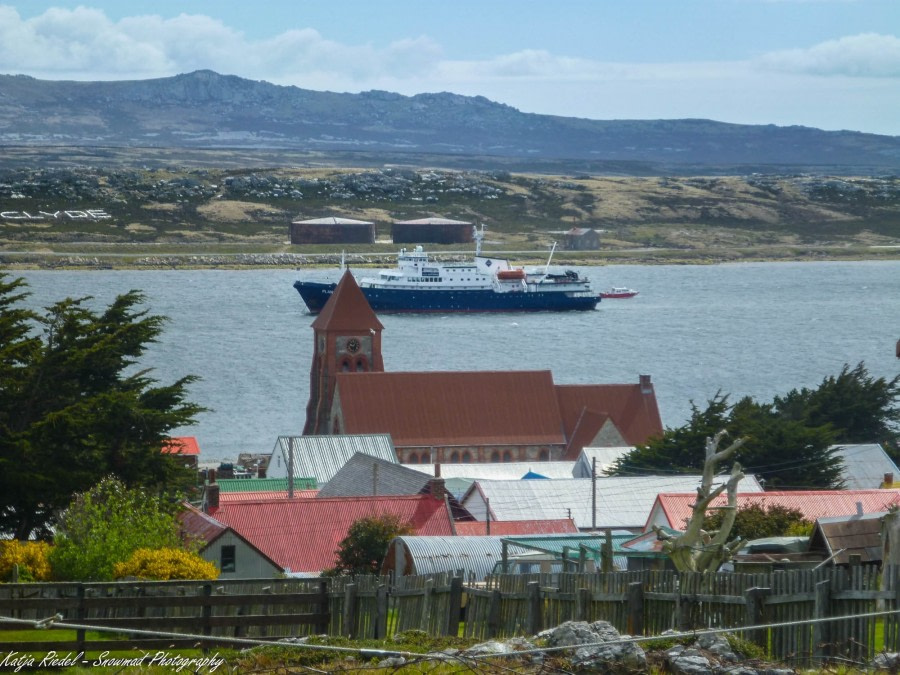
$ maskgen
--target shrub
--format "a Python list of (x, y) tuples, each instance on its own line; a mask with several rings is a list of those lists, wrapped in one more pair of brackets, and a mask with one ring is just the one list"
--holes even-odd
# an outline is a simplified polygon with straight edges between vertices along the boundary
[(0, 542), (0, 581), (11, 581), (14, 564), (19, 566), (19, 581), (48, 581), (51, 577), (51, 568), (47, 558), (52, 547), (48, 542), (9, 540)]
[(113, 574), (116, 579), (127, 577), (135, 577), (142, 580), (197, 580), (218, 578), (219, 572), (215, 565), (205, 560), (198, 555), (182, 549), (169, 548), (159, 549), (137, 549), (127, 560), (113, 564)]
[(182, 543), (172, 506), (168, 501), (141, 488), (130, 488), (117, 478), (111, 476), (104, 479), (88, 492), (77, 495), (68, 508), (61, 516), (54, 540), (55, 545), (50, 560), (55, 578), (59, 580), (86, 581), (103, 581), (113, 579), (113, 564), (124, 561), (139, 548), (178, 548)]

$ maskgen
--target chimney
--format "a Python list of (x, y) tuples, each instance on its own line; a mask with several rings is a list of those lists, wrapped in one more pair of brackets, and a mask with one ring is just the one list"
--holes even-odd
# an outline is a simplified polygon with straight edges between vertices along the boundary
[(441, 466), (440, 462), (435, 462), (434, 469), (434, 476), (439, 478), (440, 476), (441, 478)]
[(653, 393), (653, 388), (651, 382), (651, 375), (640, 375), (639, 378), (640, 390), (641, 394), (645, 395), (649, 395)]
[(857, 515), (861, 516), (864, 515), (864, 510), (862, 502), (858, 501), (856, 504), (856, 509)]
[(443, 500), (447, 493), (444, 478), (437, 477), (430, 480), (429, 483), (430, 493), (433, 498)]
[(219, 508), (219, 504), (220, 488), (218, 484), (213, 482), (207, 486), (206, 491), (205, 507), (204, 512), (208, 514), (212, 511)]
[(884, 473), (883, 480), (883, 487), (889, 488), (893, 486), (894, 480), (894, 476), (892, 472)]
[(257, 467), (257, 478), (264, 479), (266, 478), (267, 468), (265, 464), (261, 462)]
[(216, 470), (212, 468), (208, 470), (208, 482), (211, 484), (216, 483)]

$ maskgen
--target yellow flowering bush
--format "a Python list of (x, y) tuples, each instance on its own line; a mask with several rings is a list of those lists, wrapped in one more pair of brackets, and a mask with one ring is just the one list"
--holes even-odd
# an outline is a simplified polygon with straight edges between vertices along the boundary
[(142, 548), (135, 550), (128, 559), (114, 564), (113, 573), (115, 578), (133, 577), (143, 580), (201, 580), (218, 578), (219, 572), (215, 565), (205, 560), (198, 555), (182, 549), (171, 548), (151, 549)]
[(51, 577), (51, 568), (47, 558), (52, 546), (48, 542), (33, 541), (6, 540), (0, 542), (0, 581), (11, 581), (14, 564), (19, 566), (19, 581), (48, 581)]

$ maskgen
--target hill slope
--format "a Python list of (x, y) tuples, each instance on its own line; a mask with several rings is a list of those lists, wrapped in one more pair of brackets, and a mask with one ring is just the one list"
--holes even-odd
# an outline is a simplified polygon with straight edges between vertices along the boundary
[(362, 152), (390, 156), (482, 157), (507, 160), (509, 168), (527, 169), (544, 160), (569, 162), (568, 169), (638, 174), (808, 170), (844, 174), (900, 172), (900, 137), (806, 128), (728, 124), (706, 120), (623, 120), (603, 121), (523, 113), (484, 98), (443, 93), (408, 96), (379, 91), (351, 94), (320, 92), (221, 75), (211, 71), (198, 71), (167, 78), (136, 81), (96, 82), (46, 81), (24, 76), (0, 76), (0, 145), (135, 146), (166, 148), (244, 148), (336, 152)]

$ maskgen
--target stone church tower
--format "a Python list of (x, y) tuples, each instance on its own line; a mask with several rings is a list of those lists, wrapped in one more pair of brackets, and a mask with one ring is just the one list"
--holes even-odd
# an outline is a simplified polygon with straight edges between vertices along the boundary
[(344, 274), (330, 298), (312, 324), (315, 342), (311, 368), (309, 398), (303, 435), (329, 435), (335, 432), (331, 418), (335, 384), (335, 374), (339, 372), (384, 372), (381, 348), (381, 333), (383, 326), (368, 303), (349, 270)]

